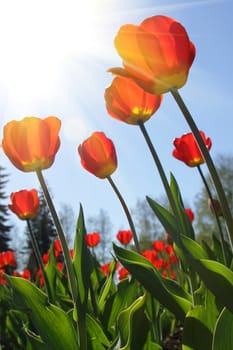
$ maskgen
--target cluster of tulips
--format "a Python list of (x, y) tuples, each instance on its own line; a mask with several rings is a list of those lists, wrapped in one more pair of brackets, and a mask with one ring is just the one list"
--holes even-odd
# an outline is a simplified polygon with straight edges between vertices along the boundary
[[(195, 58), (195, 47), (183, 26), (174, 19), (164, 16), (154, 16), (144, 20), (140, 25), (127, 24), (121, 27), (114, 41), (116, 49), (122, 60), (123, 67), (108, 69), (115, 76), (103, 94), (108, 114), (119, 121), (139, 127), (161, 178), (169, 203), (167, 209), (147, 196), (148, 203), (164, 227), (168, 240), (153, 241), (151, 250), (143, 251), (128, 207), (112, 177), (117, 168), (117, 154), (113, 141), (102, 132), (94, 132), (78, 146), (78, 154), (83, 168), (100, 179), (107, 179), (121, 204), (129, 224), (129, 230), (116, 234), (120, 245), (113, 244), (113, 262), (100, 266), (93, 250), (99, 244), (100, 236), (98, 232), (86, 233), (84, 215), (81, 205), (77, 225), (74, 248), (70, 251), (58, 216), (41, 171), (52, 166), (60, 146), (59, 133), (62, 121), (53, 115), (43, 119), (36, 117), (26, 117), (19, 121), (13, 120), (4, 126), (2, 144), (2, 150), (16, 168), (24, 172), (35, 172), (37, 176), (55, 224), (59, 240), (53, 243), (47, 257), (40, 257), (35, 236), (31, 233), (32, 246), (41, 272), (39, 285), (17, 276), (4, 276), (7, 283), (0, 286), (8, 297), (10, 293), (12, 299), (10, 308), (6, 309), (6, 318), (11, 327), (5, 338), (11, 335), (19, 349), (107, 349), (111, 350), (124, 349), (144, 350), (149, 349), (165, 349), (165, 343), (178, 326), (182, 324), (182, 338), (177, 346), (183, 345), (183, 349), (216, 350), (224, 348), (229, 349), (233, 318), (232, 311), (233, 273), (231, 269), (233, 238), (233, 220), (221, 182), (209, 152), (212, 142), (196, 125), (178, 90), (186, 84), (190, 68)], [(144, 124), (158, 111), (163, 99), (162, 95), (170, 91), (190, 128), (190, 132), (174, 139), (173, 156), (188, 166), (197, 168), (208, 192), (210, 206), (220, 231), (213, 247), (204, 242), (202, 246), (195, 241), (195, 233), (192, 225), (193, 211), (184, 207), (179, 187), (173, 175), (168, 180), (156, 150)], [(12, 192), (9, 208), (21, 219), (26, 220), (30, 227), (30, 220), (35, 218), (39, 205), (36, 189)], [(203, 162), (207, 166), (216, 190), (216, 198), (212, 195), (201, 169)], [(118, 283), (113, 279), (120, 263), (120, 270)], [(62, 266), (57, 267), (57, 259), (62, 254)], [(9, 310), (21, 310), (24, 314), (13, 313)], [(223, 233), (224, 229), (227, 233), (227, 239)], [(20, 327), (20, 334), (15, 335)]]

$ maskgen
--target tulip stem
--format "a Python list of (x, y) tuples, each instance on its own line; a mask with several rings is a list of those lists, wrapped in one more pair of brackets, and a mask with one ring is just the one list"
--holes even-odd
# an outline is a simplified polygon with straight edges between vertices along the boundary
[(58, 235), (61, 242), (61, 245), (63, 250), (65, 266), (66, 266), (67, 272), (69, 278), (68, 279), (70, 283), (70, 287), (73, 301), (76, 306), (77, 296), (77, 287), (76, 282), (75, 275), (68, 247), (64, 232), (59, 219), (52, 200), (43, 176), (41, 171), (37, 169), (36, 173), (42, 189), (45, 198), (48, 206), (52, 215), (57, 232)]
[(159, 173), (162, 182), (166, 192), (172, 210), (174, 215), (178, 218), (179, 218), (179, 214), (177, 211), (176, 205), (169, 184), (165, 173), (157, 153), (152, 143), (148, 133), (143, 122), (141, 121), (140, 120), (139, 125), (140, 129), (148, 146)]
[(38, 267), (39, 268), (40, 268), (44, 279), (45, 287), (46, 292), (48, 297), (49, 303), (52, 299), (51, 296), (51, 292), (49, 283), (46, 272), (44, 266), (41, 256), (38, 244), (33, 232), (30, 220), (26, 219), (28, 220), (26, 220), (30, 236), (33, 250)]
[(127, 206), (122, 196), (114, 182), (111, 177), (112, 176), (108, 176), (107, 178), (109, 182), (117, 196), (122, 206), (127, 218), (130, 228), (132, 232), (134, 242), (137, 252), (140, 253), (140, 249), (138, 240), (135, 228), (131, 215)]
[(204, 159), (211, 175), (214, 184), (222, 207), (223, 215), (225, 219), (228, 229), (227, 231), (229, 236), (229, 240), (231, 245), (231, 249), (233, 250), (233, 220), (222, 184), (220, 180), (216, 169), (209, 152), (205, 144), (195, 123), (191, 115), (179, 93), (176, 88), (171, 88), (170, 91), (180, 109), (192, 132), (198, 145)]
[(227, 266), (227, 260), (226, 255), (227, 257), (225, 244), (224, 240), (224, 237), (221, 225), (218, 214), (217, 213), (213, 198), (208, 184), (205, 178), (201, 168), (200, 165), (197, 165), (197, 168), (204, 184), (210, 200), (214, 213), (219, 231), (220, 235), (221, 246), (222, 250), (224, 264)]

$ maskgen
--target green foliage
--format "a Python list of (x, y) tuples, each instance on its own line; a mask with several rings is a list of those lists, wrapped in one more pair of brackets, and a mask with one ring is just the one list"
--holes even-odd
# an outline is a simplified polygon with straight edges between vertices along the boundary
[(45, 345), (49, 349), (57, 349), (55, 348), (64, 349), (78, 349), (78, 340), (73, 323), (69, 315), (60, 308), (55, 305), (48, 302), (47, 295), (44, 293), (32, 283), (19, 277), (12, 277), (8, 277), (13, 293), (13, 299), (15, 307), (19, 309), (23, 309), (26, 313), (29, 312), (29, 316), (32, 323)]
[(217, 321), (215, 328), (214, 336), (213, 341), (213, 345), (212, 350), (222, 350), (220, 349), (230, 350), (232, 349), (233, 339), (233, 314), (226, 309), (224, 308), (221, 313)]
[(161, 304), (166, 307), (175, 314), (178, 320), (184, 320), (185, 315), (192, 305), (190, 300), (191, 298), (185, 290), (175, 282), (171, 280), (167, 280), (162, 278), (153, 266), (147, 259), (135, 252), (131, 251), (118, 247), (114, 245), (114, 250), (118, 259), (144, 287), (153, 296), (160, 301)]

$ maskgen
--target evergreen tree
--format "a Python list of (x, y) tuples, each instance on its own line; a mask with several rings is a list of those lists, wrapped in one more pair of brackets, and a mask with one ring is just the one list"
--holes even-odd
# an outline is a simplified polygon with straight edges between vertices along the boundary
[(5, 194), (5, 187), (8, 181), (8, 174), (5, 173), (5, 169), (1, 165), (0, 168), (0, 252), (9, 250), (9, 243), (11, 239), (9, 236), (9, 234), (12, 228), (12, 226), (7, 223), (8, 219), (9, 211), (8, 207), (4, 202), (4, 201), (7, 197)]

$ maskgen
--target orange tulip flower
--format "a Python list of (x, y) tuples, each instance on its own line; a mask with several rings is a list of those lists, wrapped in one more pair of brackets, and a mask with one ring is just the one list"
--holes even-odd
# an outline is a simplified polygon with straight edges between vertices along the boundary
[(50, 116), (44, 119), (42, 119), (35, 117), (27, 117), (19, 121), (12, 121), (6, 124), (4, 128), (4, 134), (2, 142), (2, 147), (5, 153), (12, 163), (20, 170), (27, 172), (35, 171), (49, 168), (53, 164), (55, 157), (60, 145), (60, 140), (58, 134), (61, 126), (61, 122), (58, 118)]
[[(188, 133), (183, 135), (179, 138), (176, 138), (173, 143), (175, 147), (173, 151), (173, 156), (179, 160), (184, 162), (187, 166), (194, 167), (200, 165), (204, 163), (204, 160), (193, 134), (192, 133)], [(212, 146), (212, 142), (210, 138), (206, 138), (204, 132), (200, 131), (200, 134), (208, 150), (210, 150), (211, 146)]]
[(15, 213), (21, 220), (33, 219), (35, 218), (37, 214), (39, 209), (40, 203), (37, 191), (36, 189), (33, 189), (29, 190), (23, 190), (16, 192), (11, 193), (10, 200), (11, 198), (11, 203), (8, 205), (11, 211)]
[(132, 78), (143, 88), (147, 91), (154, 94), (162, 94), (168, 92), (170, 88), (181, 88), (186, 82), (190, 68), (193, 62), (195, 55), (195, 48), (193, 44), (189, 39), (188, 35), (185, 29), (180, 23), (169, 17), (163, 16), (154, 16), (144, 20), (140, 25), (136, 25), (128, 24), (121, 27), (115, 39), (115, 46), (119, 54), (123, 60), (124, 69), (109, 69), (113, 74), (124, 75)]
[(103, 132), (94, 132), (91, 136), (84, 141), (78, 148), (78, 152), (80, 156), (82, 166), (88, 171), (94, 175), (102, 179), (107, 177), (111, 175), (115, 171), (117, 167), (117, 158), (115, 148), (113, 142), (108, 138), (106, 136)]
[(138, 85), (132, 79), (124, 77), (117, 77), (113, 79), (113, 80), (111, 85), (107, 88), (106, 88), (104, 97), (105, 97), (107, 111), (112, 117), (116, 119), (133, 125), (137, 125), (140, 121), (145, 122), (154, 114), (159, 107), (161, 103), (162, 99), (162, 95), (157, 95), (151, 94), (147, 92)]

